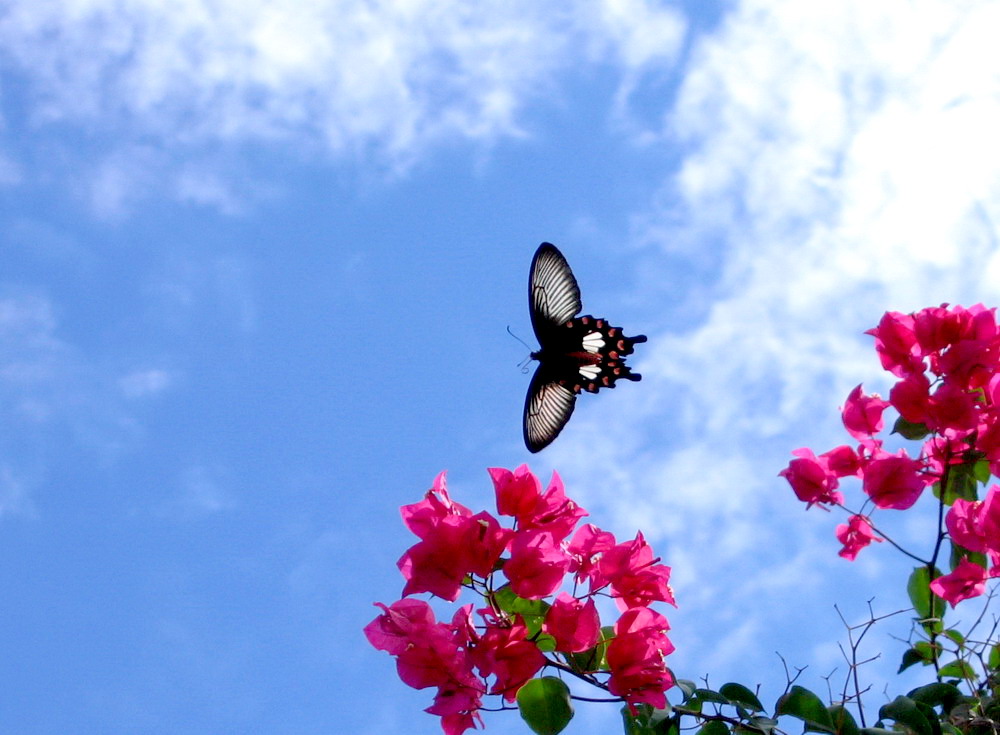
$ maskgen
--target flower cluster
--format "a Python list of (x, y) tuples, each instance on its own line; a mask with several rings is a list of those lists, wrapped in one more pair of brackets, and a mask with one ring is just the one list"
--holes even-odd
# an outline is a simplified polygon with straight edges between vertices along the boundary
[[(882, 366), (898, 379), (885, 401), (876, 394), (864, 394), (860, 384), (851, 392), (842, 410), (843, 424), (857, 445), (843, 445), (817, 456), (806, 447), (792, 452), (795, 457), (780, 474), (787, 479), (798, 498), (809, 505), (844, 505), (838, 482), (844, 477), (860, 477), (867, 503), (878, 509), (907, 510), (930, 485), (943, 503), (952, 505), (946, 520), (951, 542), (960, 549), (962, 558), (951, 573), (940, 577), (930, 585), (935, 594), (952, 603), (983, 593), (987, 576), (1000, 576), (1000, 501), (994, 488), (983, 502), (977, 501), (975, 478), (982, 474), (1000, 475), (1000, 335), (994, 309), (942, 305), (910, 314), (888, 312), (871, 331)], [(837, 528), (837, 538), (843, 545), (839, 555), (851, 560), (872, 541), (882, 541), (867, 515), (858, 513)], [(903, 449), (890, 453), (879, 436), (884, 427), (883, 413), (890, 405), (900, 416), (893, 430), (908, 439), (925, 440), (916, 458)], [(988, 555), (992, 569), (988, 574), (985, 566)]]
[[(402, 599), (390, 605), (376, 603), (383, 612), (364, 629), (372, 645), (396, 657), (399, 677), (414, 688), (438, 687), (434, 703), (426, 711), (441, 716), (444, 732), (457, 735), (482, 723), (479, 714), (484, 695), (498, 695), (513, 703), (518, 690), (547, 665), (620, 696), (633, 710), (638, 702), (665, 708), (665, 690), (675, 683), (663, 659), (674, 649), (666, 634), (669, 627), (666, 618), (649, 607), (653, 602), (675, 603), (668, 583), (670, 568), (659, 563), (640, 532), (632, 540), (618, 543), (613, 535), (591, 524), (577, 525), (588, 513), (567, 496), (557, 474), (543, 493), (539, 479), (523, 465), (515, 470), (491, 469), (498, 514), (514, 518), (513, 528), (503, 528), (497, 519), (485, 511), (476, 514), (450, 498), (442, 471), (422, 501), (402, 508), (403, 522), (421, 540), (405, 552), (397, 564), (406, 581)], [(463, 605), (448, 622), (437, 622), (430, 604), (407, 596), (426, 592), (454, 603), (464, 587), (480, 595), (487, 604), (476, 612), (481, 624), (475, 625), (472, 604)], [(612, 597), (621, 613), (612, 630), (602, 629), (595, 597)], [(567, 575), (572, 575), (574, 595), (563, 591), (546, 603), (561, 587)], [(499, 588), (496, 574), (505, 576), (507, 584)]]

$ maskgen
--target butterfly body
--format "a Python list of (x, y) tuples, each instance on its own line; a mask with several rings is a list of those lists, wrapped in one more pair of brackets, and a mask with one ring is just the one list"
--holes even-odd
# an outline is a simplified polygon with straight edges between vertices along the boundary
[(524, 410), (523, 427), (525, 443), (530, 452), (538, 452), (555, 439), (571, 416), (577, 395), (583, 391), (594, 393), (605, 387), (613, 388), (618, 379), (640, 381), (641, 375), (632, 372), (623, 359), (633, 352), (634, 344), (647, 341), (645, 336), (626, 337), (621, 328), (609, 325), (607, 321), (590, 315), (577, 316), (582, 308), (578, 285), (564, 257), (553, 245), (544, 242), (535, 253), (529, 277), (529, 305), (533, 329), (541, 347), (530, 356), (540, 362), (529, 387)]

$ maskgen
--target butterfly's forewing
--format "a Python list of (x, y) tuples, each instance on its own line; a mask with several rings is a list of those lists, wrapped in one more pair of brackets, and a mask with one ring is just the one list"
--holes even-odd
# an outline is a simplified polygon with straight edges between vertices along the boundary
[(555, 439), (566, 424), (573, 412), (576, 396), (574, 392), (561, 384), (546, 365), (542, 364), (536, 370), (529, 387), (524, 407), (523, 426), (525, 446), (533, 453), (540, 451)]
[(557, 248), (549, 243), (543, 243), (536, 252), (533, 259), (529, 279), (529, 303), (532, 327), (543, 349), (546, 347), (545, 341), (552, 327), (564, 324), (581, 311), (582, 305), (578, 284), (566, 260)]

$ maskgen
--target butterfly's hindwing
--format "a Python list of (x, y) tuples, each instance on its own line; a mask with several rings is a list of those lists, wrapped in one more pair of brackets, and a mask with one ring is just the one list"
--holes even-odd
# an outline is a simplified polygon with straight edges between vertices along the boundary
[(524, 441), (530, 452), (537, 452), (546, 447), (556, 438), (568, 421), (573, 411), (576, 399), (576, 393), (559, 382), (545, 365), (539, 365), (529, 387), (524, 409), (523, 424)]

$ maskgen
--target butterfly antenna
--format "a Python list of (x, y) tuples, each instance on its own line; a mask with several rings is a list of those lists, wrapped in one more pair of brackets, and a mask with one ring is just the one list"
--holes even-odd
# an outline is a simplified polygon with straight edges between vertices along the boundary
[(509, 324), (506, 328), (506, 331), (513, 337), (523, 345), (530, 351), (532, 351), (532, 347), (523, 340), (512, 332), (510, 326), (509, 328)]
[[(530, 355), (517, 365), (523, 374), (525, 374), (529, 371), (527, 366), (532, 359), (531, 355)], [(508, 325), (506, 329), (508, 333), (523, 345), (531, 352), (532, 351), (531, 346), (524, 342), (523, 340), (513, 333)]]

